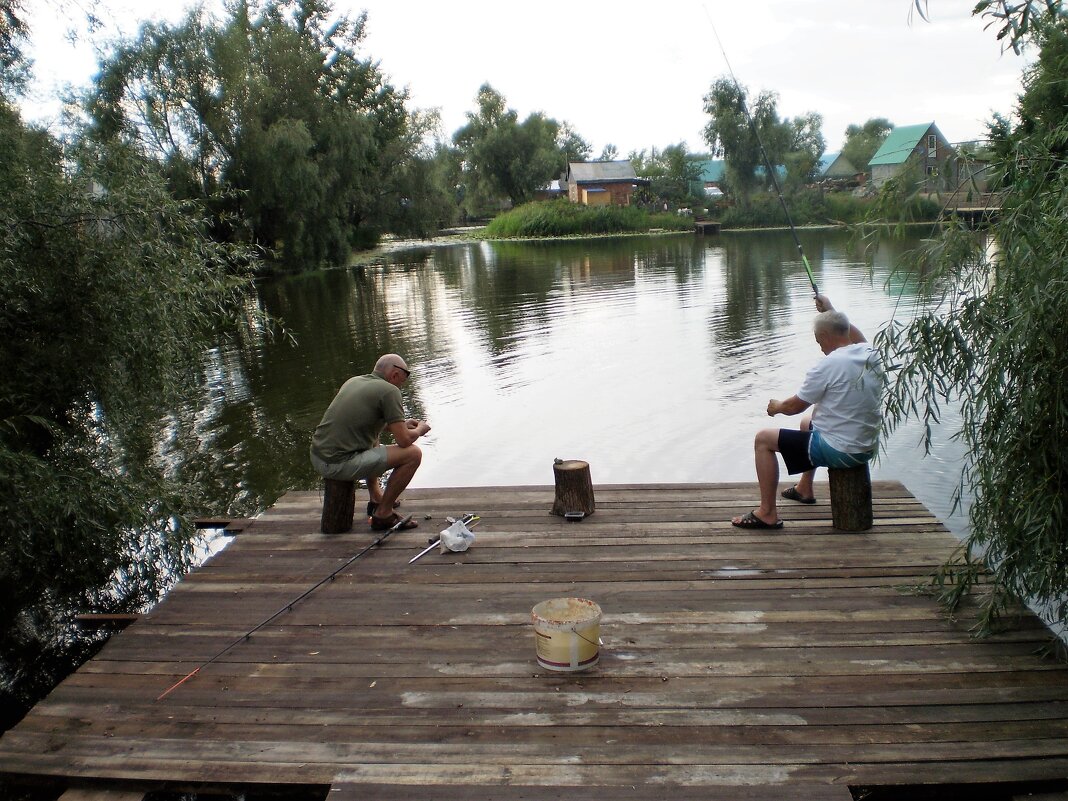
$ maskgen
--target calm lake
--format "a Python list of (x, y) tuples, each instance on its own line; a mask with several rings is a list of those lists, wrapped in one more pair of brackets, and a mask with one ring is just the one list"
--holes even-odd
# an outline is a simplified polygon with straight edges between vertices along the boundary
[[(411, 416), (428, 419), (434, 430), (421, 443), (425, 460), (412, 486), (551, 485), (553, 457), (587, 460), (595, 483), (755, 481), (751, 439), (759, 427), (797, 424), (797, 418), (766, 417), (767, 400), (792, 395), (821, 353), (812, 337), (813, 296), (790, 233), (764, 231), (704, 237), (678, 235), (540, 243), (487, 243), (422, 247), (394, 252), (371, 266), (273, 279), (260, 283), (254, 302), (285, 323), (285, 335), (222, 343), (209, 354), (209, 375), (200, 404), (176, 420), (173, 446), (187, 455), (184, 468), (219, 512), (254, 513), (289, 489), (318, 486), (306, 455), (310, 433), (342, 381), (368, 371), (380, 353), (402, 353), (414, 372), (404, 391)], [(901, 294), (900, 255), (920, 242), (917, 238), (882, 245), (872, 270), (844, 232), (805, 231), (801, 240), (821, 290), (871, 338), (892, 318), (907, 319), (913, 312), (912, 298)], [(958, 534), (965, 528), (962, 516), (949, 517), (951, 496), (959, 479), (960, 449), (948, 439), (958, 421), (949, 412), (933, 454), (924, 457), (918, 426), (895, 431), (873, 469), (873, 477), (900, 480)]]

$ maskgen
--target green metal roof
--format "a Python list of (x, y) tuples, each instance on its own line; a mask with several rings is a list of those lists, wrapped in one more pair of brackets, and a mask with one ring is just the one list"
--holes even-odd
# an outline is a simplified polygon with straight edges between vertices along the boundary
[(713, 182), (723, 180), (725, 169), (725, 162), (722, 160), (705, 159), (697, 162), (701, 170), (699, 180), (705, 182)]
[(869, 162), (869, 166), (878, 165), (894, 165), (904, 163), (912, 153), (923, 137), (934, 124), (934, 122), (921, 124), (897, 127), (891, 130), (887, 138)]

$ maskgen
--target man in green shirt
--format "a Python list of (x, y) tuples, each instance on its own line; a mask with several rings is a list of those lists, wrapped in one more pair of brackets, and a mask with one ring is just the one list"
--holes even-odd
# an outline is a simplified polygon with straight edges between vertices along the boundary
[[(371, 500), (368, 506), (373, 530), (387, 530), (401, 520), (393, 510), (400, 495), (410, 482), (420, 465), (422, 453), (415, 441), (432, 429), (425, 421), (405, 419), (400, 388), (411, 374), (404, 360), (396, 354), (386, 354), (379, 358), (372, 373), (351, 378), (342, 385), (313, 434), (310, 455), (312, 464), (324, 478), (341, 481), (367, 480)], [(381, 445), (379, 441), (383, 428), (394, 436), (395, 445)], [(392, 469), (384, 490), (380, 489), (375, 478)], [(403, 528), (415, 528), (418, 524), (411, 519)]]

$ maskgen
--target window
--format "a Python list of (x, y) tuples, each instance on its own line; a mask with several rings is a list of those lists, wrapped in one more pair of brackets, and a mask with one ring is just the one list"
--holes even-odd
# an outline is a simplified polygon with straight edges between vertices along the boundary
[(933, 134), (929, 134), (927, 140), (928, 158), (934, 158), (937, 156), (937, 136)]

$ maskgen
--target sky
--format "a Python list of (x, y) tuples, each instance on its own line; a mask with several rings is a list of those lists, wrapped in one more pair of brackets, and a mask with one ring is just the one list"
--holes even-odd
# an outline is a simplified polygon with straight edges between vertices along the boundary
[[(776, 92), (780, 118), (821, 113), (828, 153), (841, 148), (846, 127), (882, 116), (898, 126), (934, 122), (951, 143), (980, 139), (993, 112), (1010, 115), (1020, 90), (1025, 58), (1002, 50), (994, 28), (970, 13), (976, 0), (929, 0), (928, 22), (911, 12), (913, 0), (661, 0), (658, 4), (599, 0), (540, 0), (526, 3), (503, 0), (334, 0), (335, 12), (354, 15), (366, 10), (368, 17), (363, 55), (376, 61), (392, 84), (410, 90), (410, 108), (439, 109), (444, 137), (450, 138), (476, 107), (476, 92), (487, 81), (522, 118), (536, 111), (568, 124), (593, 147), (595, 158), (610, 143), (621, 155), (685, 142), (691, 152), (707, 151), (701, 131), (708, 120), (702, 100), (714, 80), (731, 75), (753, 96), (762, 91)], [(87, 87), (96, 71), (96, 51), (118, 36), (132, 36), (145, 19), (179, 21), (193, 0), (99, 0), (105, 29), (72, 45), (67, 36), (77, 21), (77, 0), (31, 0), (30, 20), (37, 83), (22, 107), (26, 118), (56, 130), (59, 108), (58, 93), (64, 86)], [(205, 0), (209, 11), (221, 8), (221, 0)]]

